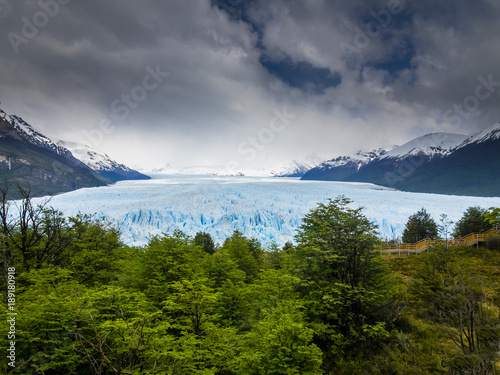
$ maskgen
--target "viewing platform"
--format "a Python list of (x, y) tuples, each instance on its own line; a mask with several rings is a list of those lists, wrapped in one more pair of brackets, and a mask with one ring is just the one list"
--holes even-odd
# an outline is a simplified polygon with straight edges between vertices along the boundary
[(416, 243), (385, 243), (381, 246), (383, 251), (393, 254), (403, 255), (418, 254), (429, 249), (433, 244), (444, 244), (448, 243), (449, 246), (460, 245), (475, 246), (479, 246), (480, 243), (484, 243), (491, 235), (500, 234), (500, 228), (493, 228), (483, 233), (472, 233), (459, 239), (455, 239), (446, 241), (441, 239), (437, 240), (428, 239), (424, 239)]

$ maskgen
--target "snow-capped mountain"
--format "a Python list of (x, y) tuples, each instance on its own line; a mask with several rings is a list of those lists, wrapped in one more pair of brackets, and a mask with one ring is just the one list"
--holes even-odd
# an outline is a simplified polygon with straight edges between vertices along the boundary
[(51, 140), (35, 130), (20, 118), (16, 116), (9, 116), (2, 112), (0, 116), (0, 180), (10, 182), (9, 198), (20, 198), (20, 192), (16, 187), (16, 185), (25, 190), (29, 190), (33, 196), (49, 195), (73, 190), (84, 187), (93, 187), (106, 185), (98, 176), (82, 162), (77, 159), (67, 150), (54, 144)]
[(360, 150), (351, 155), (347, 156), (341, 156), (331, 160), (327, 161), (322, 164), (323, 166), (332, 168), (337, 167), (341, 167), (350, 164), (354, 164), (358, 169), (385, 154), (391, 149), (398, 146), (394, 146), (390, 148), (382, 148), (376, 149), (369, 151), (364, 151)]
[(422, 165), (429, 162), (436, 157), (442, 157), (455, 147), (461, 143), (467, 138), (465, 135), (444, 133), (431, 133), (415, 139), (400, 146), (394, 146), (376, 149), (368, 152), (360, 151), (348, 156), (341, 156), (323, 163), (317, 167), (312, 169), (305, 174), (303, 179), (312, 180), (352, 181), (365, 182), (372, 182), (384, 185), (384, 179), (387, 174), (392, 173), (410, 160), (414, 160), (418, 159), (419, 164)]
[(12, 126), (11, 136), (24, 142), (45, 149), (50, 150), (70, 160), (77, 165), (84, 166), (85, 164), (81, 161), (75, 158), (68, 149), (56, 144), (52, 140), (36, 130), (29, 124), (22, 119), (21, 117), (13, 115), (8, 115), (2, 111), (4, 120)]
[(326, 161), (311, 169), (304, 174), (303, 179), (308, 180), (325, 179), (329, 180), (340, 181), (358, 172), (360, 168), (368, 164), (386, 154), (390, 150), (396, 146), (394, 146), (387, 148), (381, 148), (369, 151), (363, 151), (361, 150), (347, 156), (340, 156), (332, 160)]
[(290, 163), (286, 164), (276, 168), (272, 168), (269, 172), (269, 175), (275, 177), (301, 177), (311, 169), (321, 164), (325, 160), (314, 154), (307, 157), (303, 160), (294, 160)]
[(407, 191), (465, 195), (477, 195), (500, 196), (500, 124), (496, 124), (491, 127), (468, 137), (460, 134), (440, 133), (433, 133), (415, 139), (403, 145), (371, 158), (359, 161), (351, 156), (338, 158), (322, 164), (305, 174), (303, 179), (314, 180), (346, 181), (357, 182), (368, 182)]
[(48, 137), (38, 131), (20, 117), (15, 115), (10, 115), (0, 109), (0, 177), (31, 191), (32, 195), (50, 195), (61, 192), (65, 192), (85, 187), (102, 186), (115, 181), (130, 179), (149, 179), (149, 177), (142, 174), (114, 161), (107, 156), (89, 148), (66, 142), (55, 143)]
[(285, 164), (269, 172), (275, 177), (301, 177), (309, 170), (314, 167), (303, 162), (294, 160), (289, 164)]
[(395, 159), (403, 159), (412, 156), (424, 155), (430, 158), (438, 156), (443, 156), (466, 140), (467, 136), (461, 134), (445, 133), (439, 132), (441, 133), (432, 133), (419, 137), (389, 151), (380, 157), (380, 159), (392, 158)]
[(292, 162), (278, 166), (270, 166), (266, 168), (246, 168), (228, 169), (223, 166), (200, 166), (178, 167), (168, 163), (161, 167), (143, 171), (147, 173), (154, 175), (178, 175), (201, 176), (224, 176), (233, 177), (237, 176), (260, 177), (302, 177), (307, 171), (321, 163), (324, 160), (314, 154), (300, 160), (293, 160)]
[(72, 142), (60, 141), (56, 145), (62, 148), (70, 150), (73, 155), (84, 163), (90, 168), (102, 176), (110, 179), (114, 182), (124, 180), (138, 180), (149, 179), (151, 178), (141, 173), (115, 161), (106, 154), (105, 153), (101, 153), (86, 145), (76, 143)]
[(500, 124), (495, 124), (489, 128), (472, 135), (456, 147), (450, 150), (444, 157), (437, 159), (421, 168), (417, 168), (409, 177), (398, 182), (397, 187), (404, 190), (412, 191), (441, 193), (461, 195), (492, 196), (500, 196)]
[(47, 137), (34, 129), (32, 126), (27, 123), (20, 117), (13, 115), (6, 115), (5, 119), (16, 131), (20, 138), (34, 145), (48, 149), (50, 149), (54, 151), (60, 155), (64, 155), (67, 151), (62, 147), (58, 146)]
[(473, 144), (477, 144), (495, 140), (500, 139), (500, 122), (499, 122), (484, 130), (472, 135), (464, 140), (464, 141), (457, 146), (454, 150)]
[(124, 180), (149, 179), (149, 177), (111, 159), (108, 155), (99, 152), (86, 145), (63, 141), (54, 142), (49, 138), (38, 131), (20, 117), (15, 115), (8, 115), (2, 111), (5, 119), (15, 130), (20, 139), (24, 141), (42, 148), (53, 151), (59, 155), (69, 159), (81, 166), (85, 165), (102, 176), (110, 179), (114, 182)]

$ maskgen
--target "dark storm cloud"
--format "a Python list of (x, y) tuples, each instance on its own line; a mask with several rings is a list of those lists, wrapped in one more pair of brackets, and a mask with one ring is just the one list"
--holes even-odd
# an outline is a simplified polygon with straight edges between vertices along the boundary
[[(496, 63), (500, 56), (498, 33), (499, 3), (492, 1), (471, 2), (467, 1), (448, 2), (414, 1), (345, 2), (341, 5), (319, 1), (286, 3), (274, 1), (265, 3), (255, 14), (265, 29), (264, 43), (269, 51), (274, 51), (277, 59), (290, 57), (296, 61), (312, 61), (319, 67), (327, 67), (333, 72), (340, 72), (349, 86), (347, 95), (341, 84), (330, 99), (338, 103), (343, 97), (348, 99), (355, 88), (365, 91), (370, 88), (358, 83), (368, 82), (373, 84), (377, 76), (376, 90), (383, 93), (386, 100), (382, 104), (370, 98), (352, 106), (356, 113), (366, 113), (372, 105), (405, 108), (414, 112), (413, 117), (420, 120), (423, 131), (430, 127), (441, 127), (447, 130), (465, 132), (489, 126), (500, 119), (498, 89), (486, 100), (480, 100), (479, 106), (472, 97), (482, 77), (487, 78), (490, 74), (496, 82), (500, 82), (500, 72)], [(342, 45), (353, 46), (354, 53), (346, 53), (332, 47)], [(370, 36), (369, 32), (374, 30), (372, 25), (381, 24), (379, 35)], [(399, 7), (397, 13), (388, 12), (392, 6)], [(358, 98), (364, 94), (358, 92)]]
[[(416, 1), (382, 0), (378, 1), (274, 0), (178, 0), (165, 2), (121, 0), (79, 2), (64, 0), (17, 1), (0, 0), (0, 99), (7, 112), (16, 112), (50, 134), (78, 141), (93, 133), (96, 146), (129, 163), (156, 166), (167, 162), (221, 164), (234, 160), (255, 165), (271, 160), (283, 161), (315, 152), (327, 157), (357, 149), (402, 142), (413, 136), (437, 130), (468, 132), (489, 126), (500, 120), (499, 96), (500, 24), (500, 6), (496, 0)], [(295, 118), (283, 132), (276, 132), (256, 145), (257, 158), (249, 160), (240, 152), (245, 142), (266, 133), (276, 111), (285, 107), (294, 112)], [(475, 93), (483, 80), (489, 81), (493, 92), (480, 90), (480, 99)], [(162, 80), (148, 80), (153, 70)]]
[[(65, 105), (87, 107), (89, 116), (80, 119), (80, 126), (91, 127), (103, 116), (114, 120), (120, 126), (140, 126), (152, 132), (166, 127), (173, 132), (188, 128), (202, 132), (215, 121), (224, 130), (225, 122), (238, 122), (241, 116), (238, 111), (228, 108), (227, 103), (234, 93), (221, 82), (210, 82), (221, 78), (235, 85), (247, 79), (257, 82), (251, 70), (240, 72), (252, 57), (247, 55), (253, 45), (252, 38), (245, 25), (236, 26), (202, 2), (171, 2), (167, 5), (159, 5), (154, 2), (142, 2), (139, 6), (133, 1), (87, 2), (86, 4), (72, 2), (63, 6), (33, 38), (25, 38), (22, 32), (25, 19), (32, 20), (34, 15), (41, 11), (39, 4), (16, 8), (9, 18), (11, 22), (1, 29), (29, 40), (18, 45), (15, 38), (14, 49), (7, 38), (3, 38), (3, 65), (1, 82), (5, 85), (12, 85), (18, 96), (5, 95), (5, 102), (18, 107), (19, 101), (32, 103), (37, 100), (53, 103), (64, 102), (59, 109), (49, 106), (62, 117), (66, 110)], [(130, 94), (134, 88), (141, 84), (149, 67), (171, 73), (170, 78), (148, 95), (147, 100), (130, 104), (135, 115), (116, 119), (118, 113), (112, 109), (112, 104)], [(34, 90), (33, 97), (27, 99), (24, 90), (29, 93)]]

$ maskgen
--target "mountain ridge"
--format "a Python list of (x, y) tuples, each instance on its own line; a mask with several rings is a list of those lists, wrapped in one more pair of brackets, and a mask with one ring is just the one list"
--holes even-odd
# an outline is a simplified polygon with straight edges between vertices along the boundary
[(463, 195), (500, 196), (500, 173), (496, 172), (500, 167), (499, 159), (500, 153), (500, 124), (496, 124), (489, 128), (469, 136), (450, 133), (431, 133), (414, 139), (369, 161), (356, 170), (352, 169), (347, 173), (344, 167), (335, 165), (328, 161), (309, 171), (301, 178), (305, 180), (320, 180), (358, 182), (368, 182), (405, 191), (431, 193)]
[[(29, 191), (32, 196), (52, 195), (57, 193), (70, 191), (85, 187), (106, 186), (105, 182), (84, 164), (72, 156), (70, 152), (57, 147), (48, 138), (38, 137), (42, 134), (35, 132), (29, 132), (30, 129), (23, 124), (19, 125), (19, 117), (0, 116), (0, 180), (8, 190), (8, 199), (15, 199), (21, 196), (20, 189)], [(17, 185), (17, 189), (11, 185)]]
[[(151, 178), (112, 160), (106, 155), (88, 148), (89, 158), (94, 157), (96, 164), (87, 165), (89, 159), (80, 160), (67, 148), (61, 143), (55, 143), (17, 115), (10, 115), (0, 109), (0, 180), (4, 181), (4, 187), (10, 186), (8, 199), (15, 199), (21, 197), (21, 190), (29, 190), (32, 196), (40, 196), (57, 194), (87, 187), (105, 186), (116, 181), (131, 179), (147, 179)], [(12, 187), (17, 185), (18, 189)]]
[(61, 141), (57, 141), (57, 145), (70, 151), (77, 159), (81, 161), (87, 166), (102, 176), (110, 179), (114, 182), (126, 180), (148, 180), (150, 177), (124, 165), (115, 161), (106, 154), (95, 150), (89, 146), (73, 142)]

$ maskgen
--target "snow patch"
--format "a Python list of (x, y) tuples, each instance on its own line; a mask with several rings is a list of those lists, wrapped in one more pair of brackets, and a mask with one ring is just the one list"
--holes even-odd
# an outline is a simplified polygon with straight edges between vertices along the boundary
[(131, 172), (132, 170), (126, 166), (117, 162), (110, 158), (107, 154), (98, 152), (89, 146), (72, 142), (60, 141), (56, 144), (69, 150), (70, 150), (73, 155), (93, 170), (99, 172), (107, 171), (111, 172), (120, 169), (126, 172)]
[(402, 159), (414, 155), (423, 154), (430, 157), (446, 155), (449, 151), (457, 146), (464, 141), (467, 137), (466, 135), (446, 133), (431, 133), (415, 139), (399, 147), (397, 147), (381, 156), (380, 159), (391, 158)]
[(50, 139), (44, 135), (37, 131), (30, 125), (21, 118), (17, 116), (13, 115), (7, 115), (6, 118), (16, 130), (20, 135), (31, 143), (38, 146), (55, 151), (58, 155), (67, 155), (68, 150), (61, 146), (56, 144)]
[(302, 160), (293, 160), (291, 163), (285, 164), (277, 168), (273, 168), (268, 172), (270, 176), (279, 177), (300, 177), (304, 175), (309, 170), (316, 167), (326, 160), (321, 158), (314, 154), (313, 154)]
[(363, 166), (384, 155), (390, 150), (391, 150), (398, 146), (391, 146), (393, 147), (375, 149), (370, 151), (364, 151), (360, 150), (348, 156), (341, 156), (335, 159), (330, 160), (323, 163), (318, 167), (322, 168), (334, 168), (343, 166), (348, 164), (353, 163), (357, 165), (358, 170)]
[(497, 123), (488, 128), (473, 135), (468, 138), (461, 143), (457, 148), (461, 148), (470, 144), (477, 143), (482, 143), (489, 140), (494, 140), (500, 138), (500, 123)]

